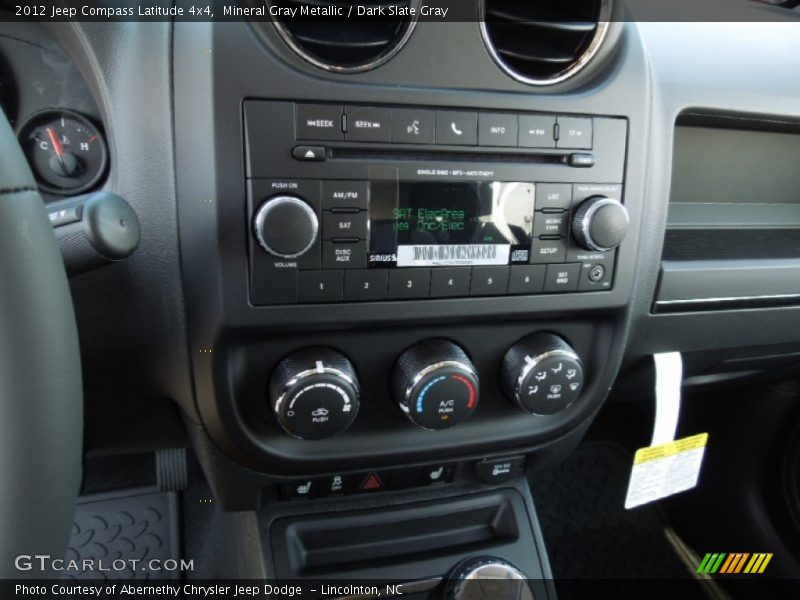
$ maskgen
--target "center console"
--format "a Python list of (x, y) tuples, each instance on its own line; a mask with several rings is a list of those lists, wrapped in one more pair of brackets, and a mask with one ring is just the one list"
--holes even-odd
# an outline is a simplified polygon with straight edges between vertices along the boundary
[[(528, 472), (563, 456), (577, 444), (601, 406), (622, 361), (642, 217), (643, 134), (642, 57), (635, 36), (621, 46), (627, 68), (606, 73), (608, 84), (590, 93), (533, 94), (493, 68), (481, 71), (492, 76), (464, 91), (465, 71), (440, 65), (442, 80), (424, 89), (402, 84), (426, 60), (410, 48), (376, 71), (346, 76), (313, 71), (278, 60), (283, 42), (254, 36), (243, 22), (176, 28), (176, 133), (180, 239), (197, 407), (190, 432), (215, 495), (225, 509), (317, 513), (328, 505), (345, 512), (360, 502), (392, 504), (397, 498), (457, 494), (457, 490), (489, 491), (514, 484)], [(486, 58), (477, 23), (463, 22), (449, 30), (447, 64)], [(424, 47), (441, 28), (419, 26), (414, 37)]]

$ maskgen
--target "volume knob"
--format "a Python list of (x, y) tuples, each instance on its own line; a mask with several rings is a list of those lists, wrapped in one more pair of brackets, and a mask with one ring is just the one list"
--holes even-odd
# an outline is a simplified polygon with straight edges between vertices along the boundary
[(267, 199), (261, 206), (254, 217), (253, 226), (255, 236), (262, 248), (268, 252), (280, 258), (291, 259), (301, 256), (313, 246), (317, 239), (319, 227), (319, 223), (316, 212), (310, 205), (298, 196), (282, 195)]
[(587, 250), (594, 251), (609, 251), (619, 246), (628, 231), (629, 223), (629, 215), (626, 209), (618, 200), (602, 196), (596, 196), (586, 200), (576, 209), (572, 225), (573, 235), (580, 246)]

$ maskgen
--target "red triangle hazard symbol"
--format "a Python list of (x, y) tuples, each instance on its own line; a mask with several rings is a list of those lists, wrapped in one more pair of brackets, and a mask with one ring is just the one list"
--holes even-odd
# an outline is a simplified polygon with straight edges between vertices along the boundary
[(372, 473), (365, 479), (360, 488), (363, 491), (373, 491), (378, 490), (383, 488), (383, 484), (379, 477), (374, 473)]

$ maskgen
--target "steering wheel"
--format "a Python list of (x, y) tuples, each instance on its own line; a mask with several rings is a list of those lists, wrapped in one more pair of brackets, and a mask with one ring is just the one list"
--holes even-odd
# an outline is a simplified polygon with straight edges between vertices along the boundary
[[(34, 555), (49, 555), (51, 559), (62, 559), (66, 551), (81, 477), (83, 410), (81, 370), (76, 323), (64, 265), (44, 205), (29, 168), (8, 121), (0, 109), (0, 483), (0, 579), (40, 578), (56, 574), (52, 568), (41, 571)], [(25, 555), (31, 556), (33, 567), (25, 571), (26, 564)]]

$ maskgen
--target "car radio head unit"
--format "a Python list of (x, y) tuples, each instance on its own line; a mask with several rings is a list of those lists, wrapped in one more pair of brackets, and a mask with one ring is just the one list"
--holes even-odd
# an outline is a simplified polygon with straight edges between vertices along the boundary
[(244, 102), (245, 146), (247, 157), (247, 210), (250, 227), (249, 248), (250, 299), (253, 305), (368, 301), (600, 291), (611, 289), (617, 249), (627, 231), (628, 217), (624, 204), (623, 183), (627, 121), (618, 118), (379, 107), (256, 101)]

